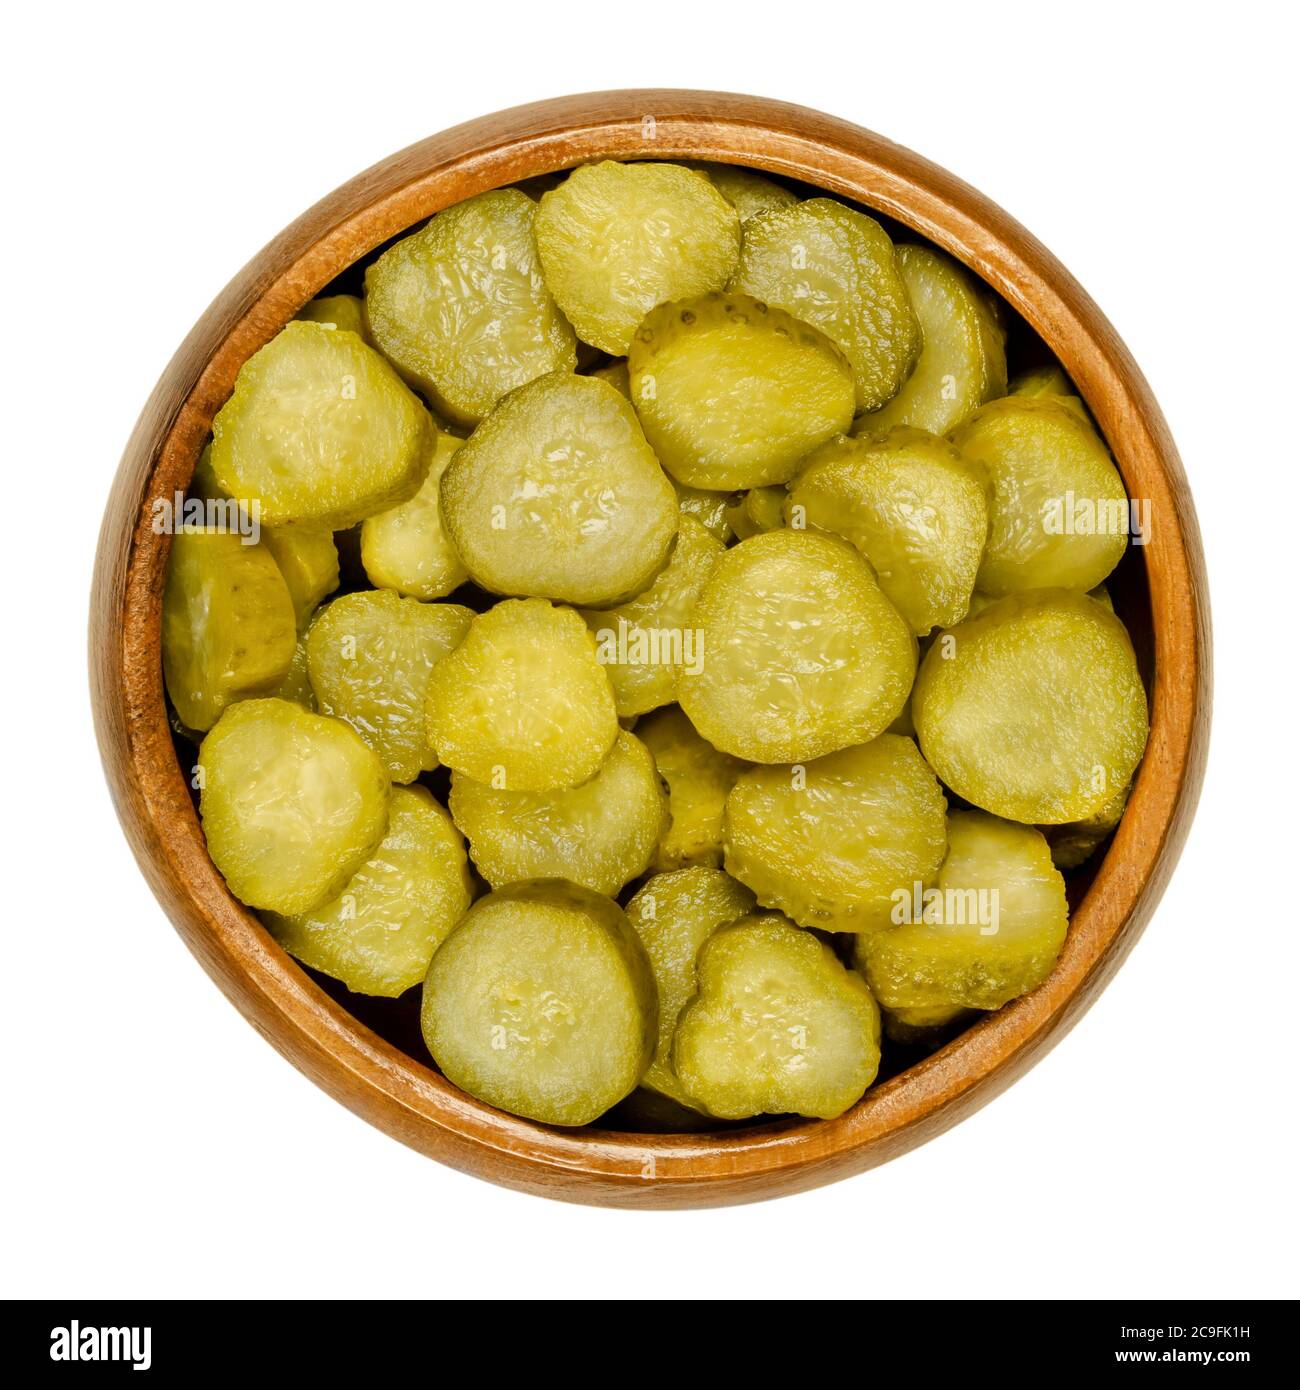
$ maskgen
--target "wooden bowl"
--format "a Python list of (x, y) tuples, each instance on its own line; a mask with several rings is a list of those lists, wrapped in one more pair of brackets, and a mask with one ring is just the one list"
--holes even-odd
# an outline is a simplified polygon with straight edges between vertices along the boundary
[[(486, 117), (425, 140), (361, 174), (299, 218), (235, 277), (184, 341), (143, 409), (114, 481), (99, 540), (90, 628), (92, 689), (99, 743), (116, 807), (134, 852), (159, 901), (190, 949), (237, 1007), (297, 1067), (363, 1118), (433, 1158), (510, 1187), (567, 1200), (622, 1206), (687, 1207), (756, 1200), (806, 1189), (877, 1165), (936, 1135), (998, 1094), (1064, 1034), (1120, 965), (1156, 905), (1185, 838), (1202, 780), (1210, 711), (1210, 626), (1203, 558), (1193, 505), (1173, 442), (1143, 376), (1101, 311), (1046, 249), (995, 205), (945, 171), (872, 133), (805, 108), (738, 95), (659, 90), (609, 92), (546, 101)], [(981, 275), (1042, 338), (1078, 384), (1112, 448), (1131, 496), (1151, 502), (1151, 543), (1131, 552), (1113, 587), (1150, 678), (1152, 735), (1123, 824), (1075, 905), (1064, 955), (1046, 983), (870, 1091), (849, 1113), (830, 1121), (784, 1120), (723, 1132), (661, 1135), (547, 1128), (497, 1111), (462, 1093), (428, 1066), (371, 1030), (285, 954), (229, 892), (209, 858), (163, 702), (159, 614), (169, 540), (150, 527), (151, 503), (187, 486), (199, 451), (241, 365), (322, 288), (392, 237), (452, 203), (503, 184), (603, 157), (704, 159), (750, 165), (856, 200), (940, 245)]]

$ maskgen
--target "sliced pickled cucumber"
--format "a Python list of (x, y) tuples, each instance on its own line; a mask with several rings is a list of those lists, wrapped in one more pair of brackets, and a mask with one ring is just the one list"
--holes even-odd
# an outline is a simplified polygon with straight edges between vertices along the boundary
[(1091, 424), (1091, 419), (1074, 384), (1058, 364), (1053, 363), (1020, 373), (1009, 385), (1007, 391), (1008, 395), (1051, 399), (1068, 408), (1086, 422)]
[(753, 217), (790, 206), (798, 201), (797, 195), (790, 190), (751, 170), (740, 166), (712, 163), (700, 163), (692, 166), (703, 172), (717, 190), (737, 210), (742, 226)]
[(954, 1025), (971, 1020), (976, 1016), (976, 1012), (958, 1006), (941, 1005), (935, 1006), (894, 1010), (881, 1007), (883, 1034), (890, 1041), (907, 1046), (933, 1046), (940, 1043), (955, 1030)]
[(638, 324), (658, 304), (721, 289), (736, 268), (740, 242), (738, 213), (702, 174), (675, 164), (604, 162), (575, 169), (560, 187), (542, 196), (534, 223), (537, 246), (548, 287), (581, 339), (614, 356), (626, 355)]
[(207, 528), (178, 531), (172, 541), (163, 599), (162, 620), (163, 667), (167, 692), (183, 724), (201, 733), (213, 727), (223, 710), (235, 700), (272, 691), (286, 675), (293, 657), (295, 637), (294, 609), (286, 583), (269, 550), (260, 544), (249, 544), (238, 534)]
[(1097, 431), (1057, 399), (1013, 396), (983, 406), (952, 434), (952, 441), (966, 458), (987, 470), (992, 485), (988, 539), (977, 582), (980, 590), (994, 597), (1035, 588), (1060, 587), (1088, 591), (1103, 581), (1123, 556), (1129, 528), (1129, 504), (1125, 487)]
[(620, 358), (592, 370), (589, 375), (605, 381), (616, 389), (622, 395), (630, 401), (631, 397), (630, 378), (626, 359)]
[(731, 286), (816, 326), (842, 349), (854, 370), (858, 413), (877, 409), (899, 392), (921, 351), (921, 332), (887, 232), (868, 215), (826, 198), (814, 198), (747, 222), (739, 265)]
[(358, 296), (346, 294), (314, 298), (295, 315), (296, 320), (314, 322), (324, 326), (353, 332), (364, 339), (369, 339), (363, 303)]
[(659, 1004), (658, 1042), (653, 1060), (641, 1084), (689, 1107), (693, 1103), (673, 1071), (669, 1055), (680, 1011), (697, 991), (695, 963), (701, 946), (717, 929), (754, 911), (754, 895), (719, 870), (702, 867), (692, 867), (655, 875), (628, 901), (627, 914), (644, 947), (653, 969)]
[(353, 992), (394, 998), (423, 981), (433, 954), (470, 906), (472, 889), (463, 840), (444, 808), (423, 787), (394, 787), (391, 796), (387, 830), (379, 846), (336, 898), (313, 910), (290, 916), (267, 913), (263, 920), (277, 941), (300, 962), (342, 981)]
[(727, 509), (726, 515), (729, 525), (736, 536), (741, 539), (779, 528), (785, 524), (784, 509), (788, 496), (787, 490), (779, 485), (750, 489)]
[(1147, 701), (1129, 636), (1121, 621), (1088, 596), (1057, 590), (1013, 595), (994, 603), (933, 643), (920, 668), (911, 705), (922, 751), (942, 781), (969, 803), (1003, 817), (1031, 824), (1062, 824), (1092, 817), (1131, 779), (1144, 750), (1147, 733)]
[(1077, 868), (1091, 857), (1117, 826), (1127, 805), (1130, 788), (1124, 787), (1119, 789), (1095, 814), (1077, 822), (1042, 827), (1050, 848), (1053, 862), (1061, 870)]
[(950, 444), (923, 431), (899, 427), (879, 439), (833, 440), (811, 455), (790, 489), (787, 511), (792, 526), (810, 526), (839, 534), (853, 543), (871, 563), (881, 588), (919, 636), (938, 626), (949, 626), (966, 616), (989, 526), (984, 479)]
[(728, 508), (733, 504), (736, 495), (728, 492), (721, 493), (703, 489), (690, 487), (673, 480), (680, 512), (694, 517), (716, 538), (725, 544), (734, 536), (727, 516)]
[(548, 1124), (575, 1126), (590, 1123), (633, 1090), (653, 1056), (658, 1027), (654, 979), (645, 952), (622, 910), (613, 901), (571, 884), (548, 881), (511, 885), (479, 900), (434, 955), (424, 987), (420, 1024), (431, 1055), (449, 1080), (471, 1095), (508, 1112)]
[(650, 751), (632, 733), (620, 732), (611, 752), (593, 777), (578, 787), (536, 792), (503, 791), (453, 772), (449, 804), (453, 818), (469, 840), (471, 856), (482, 877), (494, 887), (534, 878), (562, 878), (611, 897), (649, 866), (668, 819), (667, 801)]
[(946, 852), (945, 798), (932, 772), (910, 739), (886, 733), (871, 741), (795, 767), (754, 767), (738, 778), (726, 802), (726, 871), (752, 889), (763, 906), (777, 908), (800, 925), (842, 932), (867, 932), (887, 927), (900, 894), (910, 898), (914, 885), (932, 883)]
[(216, 483), (227, 495), (244, 503), (257, 502), (263, 524), (300, 522), (341, 529), (409, 498), (419, 487), (427, 467), (431, 418), (385, 360), (354, 333), (307, 322), (292, 322), (241, 367), (234, 392), (214, 420), (211, 462)]
[(253, 699), (231, 705), (204, 739), (199, 751), (200, 812), (210, 856), (235, 896), (251, 907), (288, 915), (309, 911), (337, 897), (378, 846), (387, 828), (390, 784), (378, 757), (345, 722), (306, 711), (298, 704), (278, 699)]
[(440, 483), (447, 466), (464, 441), (439, 429), (435, 435), (427, 476), (416, 495), (396, 507), (366, 519), (361, 525), (361, 559), (367, 577), (375, 587), (392, 589), (418, 599), (431, 600), (445, 597), (468, 580), (468, 573), (444, 527), (440, 507)]
[(788, 763), (810, 759), (875, 737), (893, 721), (906, 702), (916, 668), (916, 642), (904, 620), (882, 592), (865, 560), (851, 545), (833, 536), (785, 529), (756, 536), (725, 552), (705, 586), (693, 617), (703, 643), (702, 671), (697, 676), (685, 671), (679, 683), (679, 702), (697, 730), (718, 749), (755, 762)]
[(786, 482), (806, 453), (852, 423), (854, 393), (852, 371), (843, 354), (822, 332), (743, 293), (726, 293), (666, 303), (653, 310), (638, 327), (628, 357), (633, 402), (651, 445), (669, 474), (686, 485), (721, 491)]
[(704, 658), (692, 620), (699, 594), (725, 548), (694, 516), (682, 515), (672, 559), (648, 589), (627, 603), (611, 609), (583, 610), (583, 616), (596, 639), (598, 654), (613, 685), (619, 718), (630, 718), (674, 701), (683, 670), (697, 670)]
[(519, 389), (504, 400), (449, 462), (440, 485), (443, 522), (472, 579), (482, 587), (501, 594), (545, 597), (591, 606), (615, 604), (644, 590), (664, 566), (678, 528), (678, 502), (627, 401), (605, 382), (591, 377), (552, 374)]
[(879, 410), (860, 418), (853, 432), (880, 436), (896, 426), (916, 427), (937, 435), (947, 434), (980, 405), (1007, 392), (1005, 336), (990, 304), (990, 295), (964, 267), (942, 253), (926, 247), (908, 244), (897, 249), (896, 261), (921, 329), (922, 349), (915, 367), (897, 395)]
[(322, 600), (338, 588), (340, 580), (339, 555), (330, 530), (302, 526), (262, 528), (262, 540), (274, 558), (288, 587), (298, 628), (303, 629)]
[(756, 914), (719, 929), (705, 942), (696, 961), (698, 993), (680, 1014), (671, 1052), (671, 1066), (688, 1097), (711, 1113), (727, 1120), (767, 1113), (832, 1118), (851, 1108), (875, 1078), (880, 1056), (880, 1021), (877, 1007), (863, 979), (843, 966), (829, 946), (776, 914)]
[(977, 812), (955, 812), (948, 820), (949, 851), (930, 896), (906, 923), (856, 940), (857, 958), (878, 1001), (889, 1009), (997, 1008), (1036, 987), (1049, 975), (1064, 943), (1068, 924), (1064, 881), (1052, 862), (1047, 843), (1040, 831)]
[(576, 369), (574, 331), (557, 308), (543, 280), (532, 231), (537, 204), (519, 189), (500, 189), (476, 195), (435, 215), (423, 228), (390, 248), (366, 271), (366, 311), (378, 348), (450, 418), (472, 424), (484, 417), (504, 394), (546, 373)]
[(462, 644), (435, 668), (429, 684), (428, 721), (430, 741), (441, 762), (466, 776), (500, 790), (539, 791), (576, 786), (594, 776), (612, 748), (619, 729), (614, 696), (606, 671), (598, 660), (594, 638), (576, 612), (538, 599), (505, 601), (474, 619)]
[(310, 682), (308, 660), (308, 631), (299, 632), (289, 668), (280, 683), (270, 693), (275, 698), (294, 702), (311, 711), (316, 711), (315, 697)]
[(718, 750), (701, 738), (679, 706), (669, 706), (638, 721), (635, 730), (653, 755), (659, 773), (668, 787), (670, 820), (660, 839), (653, 865), (658, 872), (696, 865), (720, 867), (723, 856), (723, 822), (726, 797), (746, 764)]

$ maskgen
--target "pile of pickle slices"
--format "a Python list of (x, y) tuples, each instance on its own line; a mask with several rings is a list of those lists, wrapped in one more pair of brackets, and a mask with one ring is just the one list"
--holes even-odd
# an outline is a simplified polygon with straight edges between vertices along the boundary
[(929, 1047), (1042, 983), (1062, 951), (1069, 923), (1063, 874), (1092, 855), (1118, 823), (1147, 738), (1147, 701), (1129, 636), (1102, 585), (1126, 550), (1127, 525), (1071, 525), (1082, 498), (1094, 518), (1127, 517), (1127, 492), (1088, 411), (1054, 362), (1007, 379), (1007, 313), (962, 266), (927, 244), (899, 244), (863, 210), (729, 166), (602, 162), (446, 208), (366, 267), (363, 294), (318, 298), (243, 366), (190, 487), (211, 520), (173, 535), (163, 611), (163, 667), (176, 728), (199, 744), (195, 779), (208, 850), (231, 890), (297, 960), (362, 994), (396, 997), (416, 989), (428, 1053), (451, 1082), (491, 1105), (547, 1124), (585, 1126), (609, 1112), (682, 1130), (762, 1115), (838, 1116), (876, 1079), (883, 1044)]

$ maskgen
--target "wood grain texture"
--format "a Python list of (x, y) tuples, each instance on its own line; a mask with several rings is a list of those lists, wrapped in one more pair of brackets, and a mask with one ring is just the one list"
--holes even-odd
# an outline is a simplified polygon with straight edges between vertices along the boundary
[[(491, 1180), (553, 1198), (631, 1207), (703, 1206), (755, 1200), (809, 1188), (880, 1164), (939, 1133), (1004, 1089), (1069, 1029), (1129, 952), (1163, 891), (1185, 837), (1202, 781), (1210, 714), (1210, 624), (1203, 556), (1193, 505), (1172, 439), (1141, 372), (1100, 310), (1048, 251), (1003, 211), (950, 174), (876, 135), (806, 108), (737, 95), (683, 91), (619, 91), (568, 97), (517, 108), (437, 134), (370, 169), (302, 215), (234, 278), (181, 345), (140, 415), (112, 486), (99, 540), (90, 619), (90, 671), (96, 725), (108, 781), (131, 848), (166, 913), (203, 966), (255, 1027), (303, 1072), (362, 1117), (427, 1155)], [(1114, 452), (1131, 496), (1150, 500), (1153, 538), (1140, 554), (1150, 598), (1154, 671), (1150, 744), (1122, 825), (1074, 916), (1062, 960), (1041, 988), (984, 1020), (934, 1055), (878, 1087), (838, 1120), (783, 1122), (715, 1135), (661, 1136), (549, 1129), (496, 1111), (470, 1098), (368, 1030), (316, 986), (230, 895), (209, 859), (168, 727), (161, 680), (160, 613), (168, 540), (149, 528), (150, 503), (187, 485), (199, 450), (241, 364), (328, 282), (389, 238), (440, 209), (485, 189), (601, 157), (689, 157), (744, 164), (806, 181), (884, 212), (962, 259), (1027, 319), (1077, 382)]]

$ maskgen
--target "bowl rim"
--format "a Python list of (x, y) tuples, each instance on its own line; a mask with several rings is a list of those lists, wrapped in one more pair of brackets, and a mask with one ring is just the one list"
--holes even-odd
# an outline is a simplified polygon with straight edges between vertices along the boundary
[[(89, 634), (92, 702), (106, 777), (128, 840), (158, 900), (187, 945), (232, 1001), (278, 1050), (336, 1099), (409, 1146), (467, 1172), (519, 1189), (568, 1200), (626, 1206), (703, 1206), (761, 1199), (813, 1187), (885, 1161), (936, 1135), (998, 1094), (1068, 1032), (1129, 952), (1159, 899), (1181, 849), (1198, 797), (1207, 752), (1211, 697), (1209, 604), (1199, 528), (1178, 453), (1146, 381), (1104, 314), (1046, 248), (990, 200), (934, 164), (870, 131), (808, 108), (734, 93), (632, 89), (554, 98), (485, 116), (428, 138), (371, 167), (306, 212), (249, 262), (205, 312), (170, 362), (146, 404), (118, 467), (102, 524), (94, 573)], [(377, 1036), (319, 988), (233, 897), (209, 859), (167, 722), (160, 661), (161, 598), (169, 538), (150, 526), (151, 503), (187, 486), (201, 445), (241, 363), (342, 271), (402, 230), (477, 192), (599, 158), (714, 159), (791, 177), (874, 208), (945, 249), (991, 285), (1035, 329), (1073, 377), (1111, 446), (1131, 497), (1150, 500), (1153, 532), (1143, 554), (1150, 591), (1154, 652), (1150, 740), (1124, 820), (1073, 917), (1065, 949), (1049, 980), (880, 1086), (838, 1119), (779, 1121), (734, 1132), (662, 1135), (550, 1128), (495, 1111)]]

